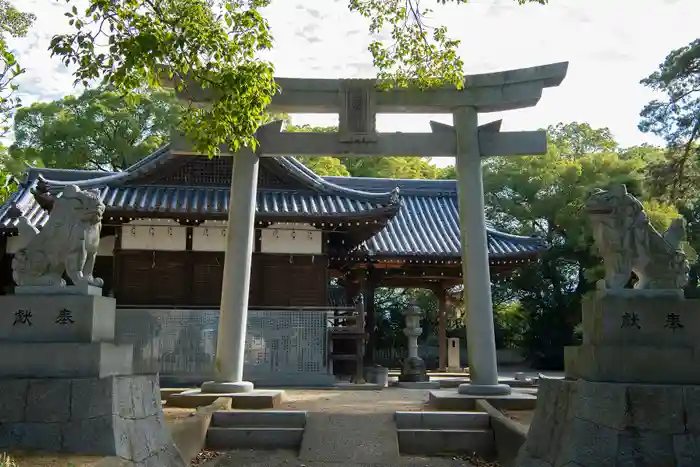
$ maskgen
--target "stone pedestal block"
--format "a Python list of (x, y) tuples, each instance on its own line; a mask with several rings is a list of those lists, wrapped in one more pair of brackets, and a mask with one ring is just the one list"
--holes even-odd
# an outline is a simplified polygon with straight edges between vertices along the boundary
[(527, 439), (514, 465), (518, 467), (586, 467), (639, 465), (658, 467), (688, 467), (700, 465), (700, 385), (662, 385), (632, 384), (540, 379), (537, 406)]
[(700, 373), (698, 369), (700, 365), (700, 348), (687, 346), (667, 347), (632, 345), (587, 345), (565, 347), (565, 377), (573, 379), (584, 379), (589, 381), (650, 384), (700, 384)]
[(585, 297), (582, 304), (582, 319), (583, 345), (633, 345), (666, 347), (687, 346), (696, 346), (700, 341), (700, 300), (687, 300), (680, 296), (641, 294), (627, 296), (603, 293), (598, 291)]
[(114, 337), (116, 303), (114, 298), (90, 295), (6, 295), (0, 297), (0, 334), (0, 341), (23, 342), (97, 342), (112, 341)]
[(127, 375), (132, 374), (133, 359), (133, 346), (129, 344), (119, 345), (108, 343), (0, 343), (0, 354), (12, 357), (0, 359), (0, 377), (31, 378), (49, 378), (104, 377), (114, 375)]
[(111, 376), (104, 378), (0, 379), (0, 450), (7, 449), (90, 455), (117, 456), (132, 464), (140, 466), (186, 466), (173, 445), (163, 417), (160, 401), (160, 390), (156, 375), (124, 376)]
[(582, 306), (583, 345), (565, 348), (565, 373), (568, 378), (605, 382), (653, 384), (700, 384), (700, 374), (697, 370), (700, 360), (700, 300), (687, 300), (677, 294), (655, 294), (650, 292), (637, 294), (605, 294), (599, 291), (585, 297)]

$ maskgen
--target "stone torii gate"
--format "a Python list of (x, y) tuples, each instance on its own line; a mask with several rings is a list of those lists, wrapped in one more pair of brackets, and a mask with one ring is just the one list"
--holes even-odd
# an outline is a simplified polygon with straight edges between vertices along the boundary
[[(459, 385), (459, 393), (474, 395), (501, 395), (510, 393), (510, 387), (498, 382), (487, 242), (481, 160), (487, 157), (542, 154), (546, 152), (546, 135), (544, 131), (500, 132), (500, 121), (478, 126), (478, 113), (504, 111), (535, 106), (540, 99), (544, 88), (558, 86), (567, 74), (568, 62), (562, 62), (543, 66), (492, 73), (465, 76), (464, 90), (447, 87), (422, 91), (411, 89), (377, 91), (374, 80), (300, 79), (276, 78), (282, 92), (273, 98), (269, 111), (291, 113), (338, 113), (340, 118), (338, 133), (281, 133), (282, 121), (271, 122), (257, 130), (259, 147), (255, 154), (247, 148), (235, 153), (232, 177), (216, 363), (217, 379), (204, 384), (201, 392), (216, 393), (252, 392), (253, 384), (243, 380), (244, 356), (257, 184), (258, 157), (288, 155), (387, 156), (456, 157), (463, 275), (469, 310), (467, 336), (471, 383)], [(376, 113), (394, 113), (453, 114), (453, 126), (431, 122), (431, 133), (377, 133), (376, 128)], [(174, 138), (173, 150), (182, 153), (193, 153), (185, 138)], [(192, 100), (207, 101), (199, 89), (186, 96)]]

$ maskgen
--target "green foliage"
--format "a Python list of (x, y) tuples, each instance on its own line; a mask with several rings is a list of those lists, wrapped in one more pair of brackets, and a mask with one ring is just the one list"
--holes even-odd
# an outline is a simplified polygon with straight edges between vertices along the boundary
[[(88, 0), (88, 7), (81, 13), (75, 5), (67, 15), (74, 31), (68, 34), (54, 36), (50, 45), (51, 54), (61, 57), (66, 65), (76, 66), (76, 82), (87, 84), (98, 78), (132, 99), (135, 92), (146, 86), (157, 87), (164, 76), (173, 81), (178, 91), (185, 92), (191, 89), (206, 88), (216, 96), (211, 105), (204, 107), (189, 105), (181, 115), (179, 127), (192, 141), (196, 151), (212, 156), (218, 154), (220, 145), (229, 145), (234, 151), (243, 146), (256, 147), (254, 133), (264, 118), (264, 110), (278, 88), (273, 81), (273, 65), (260, 59), (258, 53), (272, 46), (269, 25), (259, 10), (269, 4), (269, 0)], [(101, 46), (106, 38), (107, 47)]]
[(513, 349), (522, 348), (523, 342), (523, 337), (527, 328), (527, 324), (526, 315), (520, 302), (516, 301), (511, 301), (494, 306), (494, 326), (496, 334), (496, 342), (497, 348), (511, 348)]
[[(459, 89), (464, 87), (463, 64), (458, 52), (460, 41), (450, 38), (445, 27), (432, 27), (425, 22), (433, 10), (421, 8), (421, 0), (350, 0), (349, 10), (357, 12), (370, 21), (370, 34), (388, 33), (392, 40), (388, 43), (382, 40), (373, 40), (369, 47), (375, 66), (379, 72), (379, 77), (384, 87), (404, 87), (410, 84), (423, 88), (438, 86), (446, 82), (454, 85)], [(449, 3), (465, 4), (468, 0), (438, 0), (437, 4), (444, 5)], [(546, 4), (548, 0), (517, 0), (519, 4), (532, 3)]]
[(38, 102), (17, 112), (14, 120), (15, 142), (9, 150), (16, 167), (23, 161), (48, 167), (100, 170), (121, 170), (125, 169), (168, 141), (182, 110), (172, 92), (156, 91), (139, 91), (137, 100), (124, 100), (119, 92), (110, 89), (101, 88), (86, 91), (80, 96), (68, 96), (52, 102)]
[[(408, 156), (354, 157), (310, 156), (297, 157), (316, 173), (322, 176), (345, 176), (408, 179), (436, 179), (441, 175), (442, 171), (431, 163), (430, 158), (421, 158)], [(338, 131), (337, 127), (322, 127), (306, 125), (297, 126), (289, 123), (285, 127), (285, 131), (292, 132), (314, 132), (321, 133)]]
[(0, 170), (0, 205), (4, 204), (5, 202), (11, 194), (13, 192), (17, 189), (16, 183), (14, 179), (10, 173)]
[[(644, 200), (653, 224), (662, 230), (678, 215), (674, 206), (649, 200), (646, 179), (647, 162), (654, 159), (654, 152), (644, 149), (618, 150), (615, 140), (607, 129), (595, 129), (584, 123), (571, 123), (547, 128), (550, 142), (547, 154), (542, 156), (491, 159), (485, 166), (484, 180), (487, 216), (496, 227), (511, 232), (542, 235), (553, 247), (542, 256), (539, 264), (522, 268), (494, 285), (502, 305), (496, 305), (496, 327), (513, 342), (521, 342), (535, 365), (544, 368), (560, 368), (563, 360), (563, 346), (574, 343), (574, 329), (579, 319), (581, 296), (590, 290), (602, 273), (600, 260), (592, 250), (592, 241), (586, 217), (581, 214), (582, 203), (595, 188), (606, 188), (613, 184), (625, 183), (632, 193)], [(518, 315), (523, 319), (503, 320), (498, 308), (517, 303)]]
[(21, 106), (21, 101), (15, 94), (18, 88), (15, 82), (18, 76), (24, 73), (25, 69), (20, 66), (7, 44), (7, 37), (24, 37), (36, 18), (34, 14), (21, 12), (6, 0), (0, 0), (0, 136), (4, 136), (9, 129), (8, 123), (13, 112)]
[[(133, 92), (144, 86), (155, 87), (165, 76), (182, 92), (191, 91), (194, 95), (200, 87), (207, 89), (212, 99), (207, 107), (190, 105), (180, 118), (179, 127), (194, 144), (195, 150), (212, 156), (218, 154), (220, 145), (229, 145), (234, 151), (243, 146), (256, 147), (254, 133), (264, 118), (264, 109), (278, 89), (274, 83), (272, 65), (260, 59), (259, 52), (271, 48), (272, 40), (268, 24), (259, 10), (270, 4), (270, 0), (87, 0), (87, 8), (80, 12), (75, 5), (66, 15), (74, 29), (71, 33), (54, 36), (49, 47), (53, 55), (60, 56), (65, 64), (76, 66), (76, 82), (88, 83), (100, 79), (131, 98)], [(349, 0), (349, 8), (370, 20), (369, 31), (374, 34), (390, 31), (392, 43), (375, 40), (369, 46), (382, 86), (404, 86), (411, 84), (424, 88), (450, 83), (461, 89), (464, 85), (461, 59), (457, 51), (460, 42), (450, 38), (445, 27), (430, 27), (424, 20), (431, 10), (420, 8), (420, 0)], [(439, 4), (464, 4), (467, 0), (438, 0)], [(517, 0), (518, 4), (533, 3), (546, 4), (548, 0)], [(79, 0), (65, 0), (70, 4)]]
[(671, 51), (655, 72), (641, 81), (642, 84), (664, 95), (664, 99), (656, 99), (647, 104), (641, 112), (640, 130), (651, 133), (664, 138), (667, 144), (667, 158), (653, 168), (652, 175), (662, 181), (661, 186), (667, 186), (663, 194), (670, 200), (697, 195), (697, 187), (700, 180), (700, 173), (697, 166), (700, 150), (697, 143), (700, 135), (700, 38), (685, 46)]

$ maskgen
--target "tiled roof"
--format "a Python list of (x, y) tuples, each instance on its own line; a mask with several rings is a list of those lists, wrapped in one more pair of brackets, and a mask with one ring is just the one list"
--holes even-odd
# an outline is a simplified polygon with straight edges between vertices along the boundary
[[(398, 186), (401, 194), (401, 207), (397, 215), (390, 220), (386, 228), (379, 232), (363, 245), (373, 256), (430, 256), (453, 257), (461, 255), (457, 193), (457, 185), (455, 180), (406, 180), (348, 177), (325, 177), (328, 181), (350, 188), (361, 190), (382, 190), (390, 186)], [(496, 259), (537, 254), (548, 247), (542, 238), (518, 236), (498, 231), (492, 228), (487, 228), (487, 237), (490, 259)]]
[[(259, 189), (257, 196), (257, 213), (269, 217), (336, 217), (370, 216), (380, 212), (390, 214), (387, 226), (359, 247), (377, 257), (391, 257), (402, 256), (455, 258), (460, 256), (459, 215), (457, 205), (457, 186), (455, 180), (406, 180), (342, 177), (318, 177), (292, 157), (276, 157), (274, 162), (301, 181), (306, 188), (302, 190), (272, 189)], [(224, 187), (140, 185), (132, 182), (142, 173), (155, 170), (170, 156), (169, 151), (161, 149), (124, 172), (106, 173), (48, 169), (30, 169), (26, 182), (0, 209), (0, 228), (14, 228), (18, 222), (8, 216), (8, 209), (15, 204), (33, 225), (42, 226), (49, 216), (39, 206), (30, 191), (35, 187), (41, 175), (51, 189), (58, 190), (67, 184), (74, 183), (82, 187), (99, 189), (109, 211), (134, 212), (146, 218), (148, 214), (173, 215), (193, 214), (226, 217), (229, 200), (229, 189)], [(487, 235), (491, 260), (534, 255), (547, 247), (542, 239), (531, 237), (513, 236), (488, 227)]]
[[(227, 216), (229, 201), (229, 190), (224, 188), (201, 188), (156, 186), (128, 186), (126, 187), (104, 187), (100, 189), (103, 201), (108, 209), (142, 214), (157, 213), (179, 215), (191, 214)], [(372, 213), (372, 211), (387, 209), (386, 205), (357, 200), (345, 197), (308, 192), (260, 190), (257, 195), (256, 212), (268, 217), (279, 216), (305, 216), (312, 217), (341, 216), (345, 217)], [(18, 221), (6, 215), (9, 208), (14, 200), (32, 225), (41, 226), (47, 221), (48, 215), (37, 203), (27, 188), (22, 188), (8, 203), (0, 209), (0, 228), (15, 227)]]

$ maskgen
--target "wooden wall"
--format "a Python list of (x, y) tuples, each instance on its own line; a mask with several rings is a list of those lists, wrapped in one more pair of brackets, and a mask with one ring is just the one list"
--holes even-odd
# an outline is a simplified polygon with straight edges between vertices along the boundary
[[(118, 282), (115, 293), (119, 305), (146, 306), (180, 306), (219, 307), (223, 274), (224, 254), (213, 252), (138, 251), (122, 250), (117, 253), (115, 263), (117, 268)], [(326, 306), (328, 281), (326, 256), (288, 255), (276, 255), (256, 253), (252, 258), (251, 281), (249, 302), (251, 307)]]

